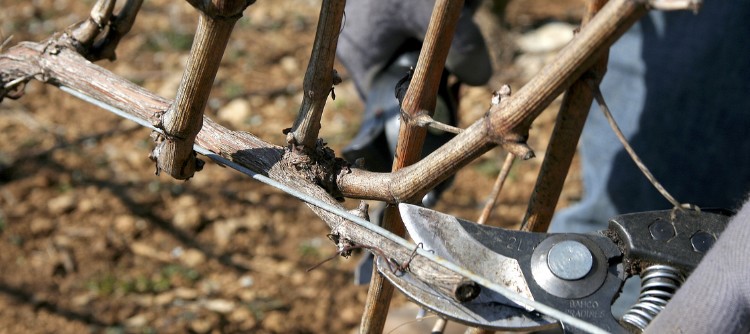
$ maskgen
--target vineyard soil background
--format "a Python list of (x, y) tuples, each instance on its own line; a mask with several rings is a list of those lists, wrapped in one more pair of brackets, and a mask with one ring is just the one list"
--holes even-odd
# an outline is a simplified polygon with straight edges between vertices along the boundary
[[(5, 99), (0, 106), (0, 333), (219, 333), (242, 332), (273, 333), (349, 333), (358, 325), (368, 287), (352, 285), (356, 258), (334, 260), (311, 272), (305, 270), (334, 253), (334, 246), (326, 239), (327, 227), (300, 201), (232, 170), (210, 163), (187, 183), (154, 174), (154, 164), (146, 157), (153, 146), (148, 130), (67, 95), (53, 87), (33, 82), (19, 101)], [(285, 141), (281, 131), (292, 124), (302, 98), (301, 86), (317, 22), (320, 2), (307, 0), (260, 1), (249, 7), (237, 25), (222, 62), (206, 112), (209, 117), (232, 129), (247, 131), (279, 146)], [(489, 105), (491, 91), (508, 82), (516, 91), (561, 42), (553, 37), (552, 47), (534, 49), (555, 33), (539, 36), (554, 21), (574, 24), (562, 27), (563, 39), (570, 38), (584, 8), (578, 0), (554, 2), (512, 0), (506, 4), (487, 2), (477, 16), (494, 54), (496, 73), (489, 86), (462, 89), (461, 120), (464, 126), (481, 117)], [(146, 0), (131, 32), (121, 41), (116, 62), (100, 61), (100, 65), (169, 99), (175, 94), (196, 25), (197, 12), (184, 1)], [(0, 40), (14, 36), (6, 48), (23, 41), (40, 41), (86, 17), (94, 1), (1, 1)], [(511, 228), (521, 222), (559, 105), (558, 101), (534, 123), (529, 143), (538, 157), (514, 166), (490, 223)], [(476, 221), (506, 154), (496, 148), (462, 170), (436, 209)], [(338, 153), (355, 134), (363, 107), (341, 64), (335, 65), (345, 78), (323, 116), (321, 137)], [(579, 175), (574, 166), (558, 207), (569, 205), (580, 196)], [(409, 302), (397, 294), (392, 309)], [(357, 201), (347, 200), (346, 207), (356, 207)]]

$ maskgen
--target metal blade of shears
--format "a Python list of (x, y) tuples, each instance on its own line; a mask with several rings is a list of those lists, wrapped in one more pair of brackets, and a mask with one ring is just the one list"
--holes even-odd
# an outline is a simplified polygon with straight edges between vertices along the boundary
[[(412, 238), (426, 249), (454, 263), (467, 268), (482, 276), (494, 279), (528, 298), (534, 299), (517, 260), (500, 254), (484, 246), (467, 233), (457, 218), (438, 212), (407, 204), (400, 204), (401, 216)], [(434, 288), (436, 282), (420, 278), (408, 272), (399, 275), (390, 271), (387, 259), (378, 258), (377, 263), (379, 271), (385, 276), (400, 290), (409, 297), (426, 308), (451, 319), (471, 325), (494, 329), (533, 330), (554, 327), (556, 320), (522, 308), (500, 295), (488, 289), (481, 289), (479, 295), (472, 300), (461, 302)]]
[(517, 260), (495, 252), (475, 240), (461, 225), (457, 218), (440, 212), (409, 204), (400, 204), (399, 207), (403, 221), (410, 235), (415, 242), (422, 243), (425, 249), (434, 251), (436, 255), (443, 257), (476, 273), (485, 277), (492, 278), (517, 292), (527, 298), (533, 299), (532, 295)]

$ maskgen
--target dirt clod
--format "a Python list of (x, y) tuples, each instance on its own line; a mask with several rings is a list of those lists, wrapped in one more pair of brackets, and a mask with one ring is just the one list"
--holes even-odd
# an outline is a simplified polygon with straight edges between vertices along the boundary
[(76, 199), (73, 194), (67, 193), (54, 198), (50, 200), (47, 204), (48, 209), (52, 215), (56, 215), (68, 212), (74, 208), (76, 204)]

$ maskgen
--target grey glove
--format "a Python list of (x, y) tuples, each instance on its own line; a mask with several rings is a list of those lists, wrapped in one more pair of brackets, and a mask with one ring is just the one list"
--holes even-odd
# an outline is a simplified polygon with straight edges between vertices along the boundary
[(750, 253), (750, 204), (748, 201), (734, 218), (713, 247), (703, 259), (699, 265), (665, 308), (646, 329), (645, 333), (750, 333), (750, 263), (747, 258)]
[[(347, 3), (345, 24), (339, 40), (337, 54), (348, 70), (366, 105), (362, 124), (356, 137), (343, 151), (344, 156), (349, 162), (364, 157), (366, 168), (373, 171), (384, 172), (390, 171), (397, 142), (400, 123), (400, 107), (394, 93), (395, 86), (408, 72), (409, 68), (415, 66), (434, 4), (432, 0), (397, 1), (393, 0), (379, 1), (354, 0)], [(453, 125), (457, 124), (457, 85), (449, 87), (447, 83), (448, 75), (455, 74), (459, 81), (471, 84), (484, 84), (492, 74), (489, 56), (483, 38), (472, 19), (472, 15), (480, 1), (469, 0), (462, 11), (438, 92), (438, 103), (433, 117), (441, 122)], [(427, 155), (452, 138), (451, 134), (432, 131), (427, 135), (422, 155)], [(423, 200), (424, 204), (430, 206), (434, 205), (442, 191), (448, 186), (448, 182), (440, 185)]]

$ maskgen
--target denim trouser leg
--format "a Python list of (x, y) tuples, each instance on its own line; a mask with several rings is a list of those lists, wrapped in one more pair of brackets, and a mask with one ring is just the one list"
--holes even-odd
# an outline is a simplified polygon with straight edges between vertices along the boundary
[[(656, 177), (678, 201), (706, 207), (738, 208), (750, 188), (750, 59), (750, 2), (739, 0), (707, 1), (698, 16), (688, 12), (652, 12), (641, 20), (611, 48), (608, 71), (601, 85), (602, 92), (617, 122), (635, 150)], [(558, 213), (554, 218), (550, 230), (557, 232), (587, 232), (606, 228), (608, 219), (616, 214), (672, 208), (644, 177), (624, 151), (597, 106), (593, 106), (582, 134), (580, 149), (582, 164), (584, 195), (579, 203)], [(638, 286), (625, 288), (624, 294), (634, 301)]]
[[(603, 94), (616, 120), (633, 147), (656, 177), (679, 201), (706, 207), (738, 208), (750, 188), (750, 26), (750, 2), (739, 0), (706, 2), (699, 15), (686, 12), (652, 12), (639, 22), (612, 47), (608, 71), (601, 85)], [(621, 213), (672, 208), (644, 177), (624, 151), (597, 106), (593, 106), (582, 134), (580, 147), (584, 188), (584, 195), (581, 202), (559, 213), (553, 220), (551, 231), (585, 232), (605, 228), (609, 217)]]

